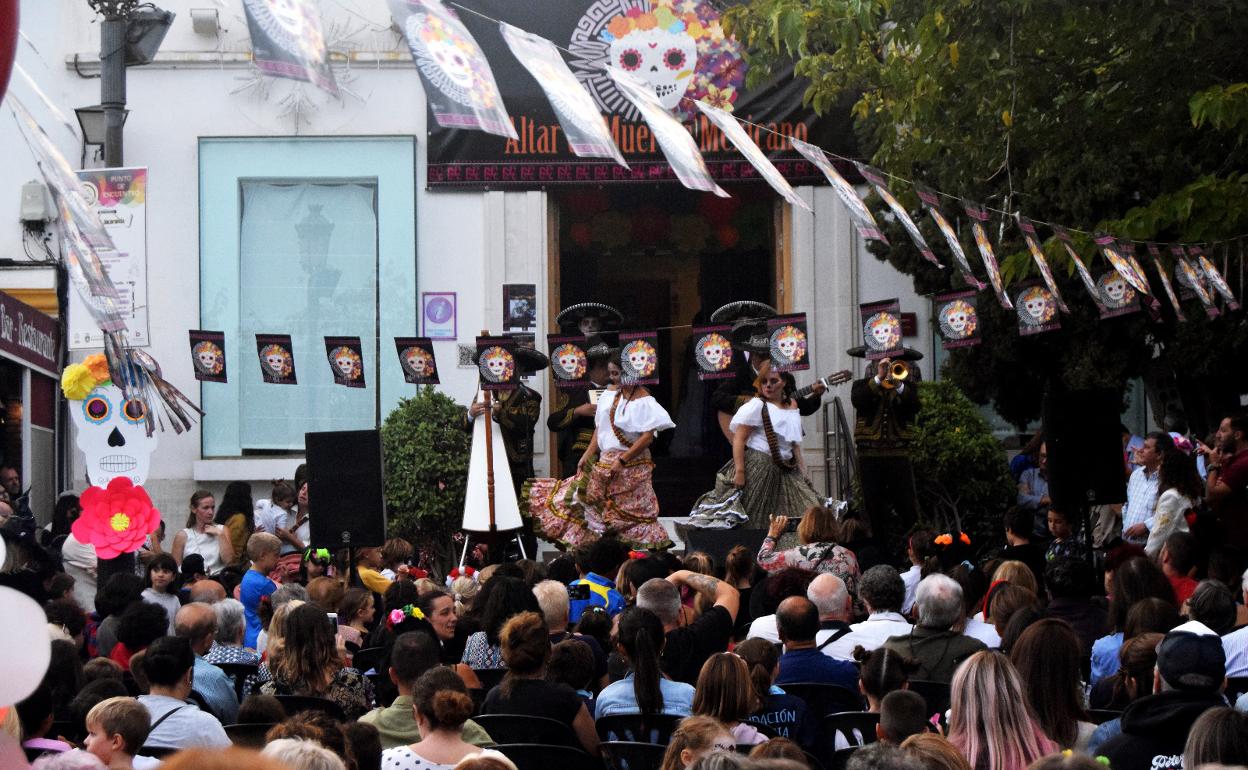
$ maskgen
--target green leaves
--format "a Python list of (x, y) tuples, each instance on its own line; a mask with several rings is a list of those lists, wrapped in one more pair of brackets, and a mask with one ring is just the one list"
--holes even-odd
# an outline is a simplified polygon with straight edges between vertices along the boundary
[(1218, 130), (1229, 130), (1243, 127), (1248, 124), (1248, 82), (1241, 82), (1226, 86), (1215, 86), (1198, 92), (1191, 97), (1189, 105), (1193, 127), (1201, 127), (1207, 124)]

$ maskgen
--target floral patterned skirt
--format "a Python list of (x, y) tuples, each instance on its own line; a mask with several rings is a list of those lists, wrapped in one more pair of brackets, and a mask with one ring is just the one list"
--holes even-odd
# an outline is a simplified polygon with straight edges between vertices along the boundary
[[(749, 517), (748, 528), (768, 529), (771, 515), (783, 515), (791, 518), (800, 517), (812, 506), (822, 505), (825, 501), (805, 475), (796, 469), (788, 470), (775, 465), (770, 455), (747, 447), (745, 451), (746, 483), (734, 505), (744, 511)], [(737, 491), (734, 485), (735, 465), (730, 459), (718, 472), (714, 489), (704, 494), (696, 503), (693, 510), (708, 509), (727, 500)]]
[(663, 548), (672, 545), (665, 529), (657, 520), (659, 507), (652, 485), (653, 464), (647, 451), (628, 463), (616, 475), (610, 472), (611, 463), (621, 454), (621, 450), (610, 450), (602, 455), (584, 471), (564, 480), (548, 478), (533, 479), (526, 483), (522, 493), (522, 510), (532, 517), (535, 530), (545, 539), (570, 547), (597, 540), (602, 534), (613, 533), (624, 543), (637, 548)]

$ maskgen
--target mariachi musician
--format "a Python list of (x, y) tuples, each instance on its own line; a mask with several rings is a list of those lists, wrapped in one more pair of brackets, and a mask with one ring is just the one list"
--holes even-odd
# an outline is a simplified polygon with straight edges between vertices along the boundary
[[(516, 390), (496, 392), (491, 403), (494, 421), (499, 426), (515, 492), (519, 496), (523, 483), (536, 475), (533, 464), (535, 427), (540, 417), (542, 397), (538, 392), (519, 379), (531, 375), (549, 366), (549, 360), (546, 355), (532, 348), (520, 346), (515, 349), (516, 366), (519, 375)], [(464, 414), (463, 426), (466, 431), (472, 432), (474, 419), (485, 411), (485, 405), (475, 399)]]
[(590, 391), (601, 391), (608, 386), (607, 366), (610, 358), (612, 338), (623, 322), (623, 315), (611, 306), (594, 302), (586, 302), (570, 306), (559, 313), (555, 321), (565, 335), (581, 334), (590, 338), (587, 344), (587, 378), (590, 384), (588, 389), (556, 389), (553, 409), (547, 420), (548, 429), (558, 434), (557, 454), (560, 465), (558, 472), (552, 468), (552, 476), (571, 475), (593, 436), (595, 428), (594, 418), (596, 406), (591, 400)]

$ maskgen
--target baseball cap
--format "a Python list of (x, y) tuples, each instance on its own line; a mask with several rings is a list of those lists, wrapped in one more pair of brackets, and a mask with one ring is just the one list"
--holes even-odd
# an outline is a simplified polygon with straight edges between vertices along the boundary
[(1188, 621), (1167, 633), (1158, 647), (1157, 669), (1161, 676), (1171, 687), (1181, 690), (1193, 690), (1216, 691), (1225, 679), (1225, 655), (1221, 638), (1205, 625), (1197, 621)]

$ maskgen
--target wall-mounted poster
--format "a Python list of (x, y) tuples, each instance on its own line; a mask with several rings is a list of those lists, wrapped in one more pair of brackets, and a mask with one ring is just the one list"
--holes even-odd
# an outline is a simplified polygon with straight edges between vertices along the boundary
[(421, 337), (397, 337), (395, 340), (398, 357), (407, 383), (423, 385), (440, 383), (434, 349), (431, 340)]
[[(118, 308), (128, 330), (129, 343), (136, 346), (150, 345), (147, 289), (146, 216), (147, 168), (86, 169), (77, 173), (85, 200), (94, 209), (114, 244), (115, 250), (99, 249), (98, 254), (105, 270), (118, 293)], [(69, 291), (69, 346), (71, 350), (103, 347), (103, 335), (78, 291)]]
[(536, 328), (537, 311), (536, 288), (535, 284), (503, 284), (503, 332), (532, 330)]
[(227, 382), (224, 332), (193, 330), (188, 332), (194, 373), (197, 380), (223, 383)]
[(457, 340), (457, 295), (453, 292), (422, 292), (422, 336), (435, 340)]

